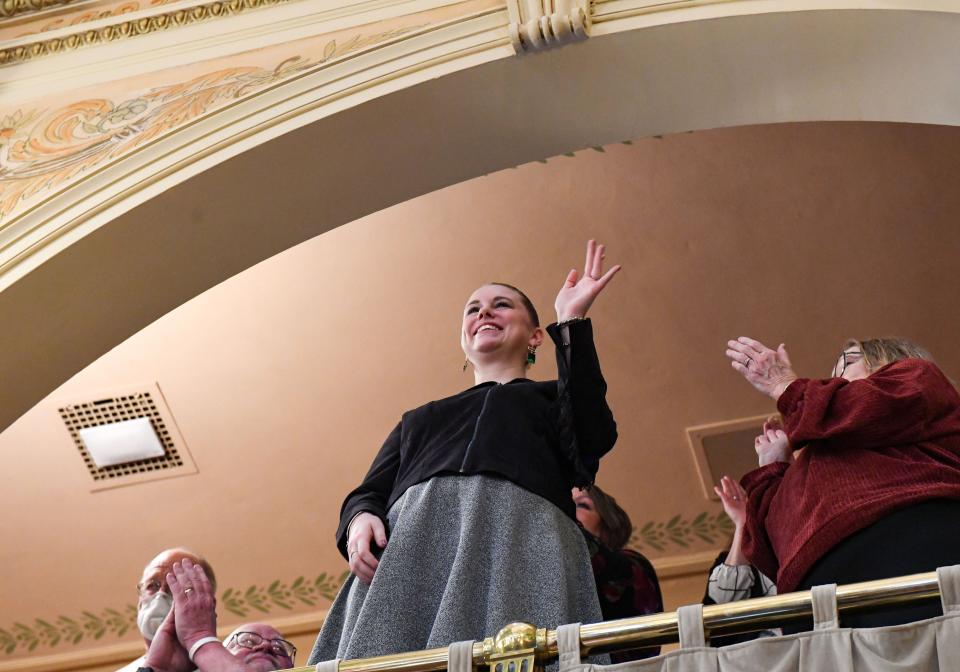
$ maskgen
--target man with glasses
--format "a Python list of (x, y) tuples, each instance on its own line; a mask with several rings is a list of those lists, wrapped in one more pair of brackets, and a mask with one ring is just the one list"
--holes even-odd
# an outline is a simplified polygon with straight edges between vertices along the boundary
[[(173, 600), (167, 582), (166, 577), (176, 562), (187, 559), (202, 566), (215, 591), (216, 581), (212, 567), (202, 556), (185, 548), (179, 547), (164, 550), (151, 560), (144, 569), (141, 579), (137, 585), (138, 599), (137, 625), (144, 639), (145, 647), (149, 648), (160, 627), (173, 605)], [(116, 672), (134, 672), (144, 664), (145, 656), (141, 656)]]
[(262, 623), (253, 623), (240, 626), (222, 643), (216, 636), (215, 591), (202, 566), (193, 562), (187, 557), (173, 564), (165, 579), (173, 601), (173, 611), (164, 621), (151, 644), (140, 672), (189, 672), (196, 669), (202, 672), (272, 672), (293, 667), (297, 649), (273, 627)]
[(187, 649), (181, 645), (179, 664), (171, 662), (172, 654), (161, 650), (175, 646), (172, 640), (166, 640), (163, 633), (158, 635), (157, 644), (152, 646), (139, 670), (143, 672), (185, 672), (196, 668), (202, 672), (272, 672), (293, 667), (296, 653), (295, 646), (283, 638), (274, 627), (261, 623), (249, 623), (241, 626), (229, 635), (222, 645), (217, 641), (211, 640), (195, 651), (193, 662), (189, 662)]
[[(271, 626), (259, 622), (238, 627), (226, 640), (223, 646), (236, 657), (241, 658), (245, 665), (246, 672), (259, 672), (262, 668), (268, 672), (274, 670), (291, 668), (294, 664), (296, 649), (294, 645), (281, 637), (279, 632)], [(259, 665), (253, 667), (254, 663), (262, 659), (274, 665), (266, 668)]]
[[(191, 661), (186, 645), (173, 637), (166, 638), (162, 630), (147, 655), (145, 664), (138, 669), (142, 672), (187, 672), (195, 668), (201, 672), (272, 672), (293, 667), (296, 650), (293, 644), (283, 638), (274, 627), (262, 623), (252, 623), (239, 626), (222, 644), (212, 634), (207, 642), (202, 639), (190, 646), (194, 653)], [(174, 648), (179, 650), (177, 654), (172, 653)]]

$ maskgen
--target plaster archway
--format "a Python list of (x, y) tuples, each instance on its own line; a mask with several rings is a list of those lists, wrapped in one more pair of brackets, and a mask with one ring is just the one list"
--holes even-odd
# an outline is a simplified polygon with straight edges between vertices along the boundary
[[(960, 87), (952, 65), (960, 60), (960, 17), (941, 3), (902, 3), (899, 9), (861, 10), (838, 8), (837, 3), (727, 3), (694, 8), (668, 22), (627, 11), (595, 26), (595, 36), (585, 43), (517, 59), (511, 56), (504, 38), (489, 39), (501, 16), (478, 17), (474, 40), (413, 66), (399, 59), (395, 76), (356, 99), (316, 104), (320, 93), (310, 76), (298, 78), (204, 120), (97, 174), (97, 178), (44, 203), (15, 224), (30, 232), (23, 247), (7, 249), (0, 277), (0, 318), (7, 327), (0, 338), (0, 428), (7, 426), (57, 385), (117, 343), (175, 307), (242, 270), (297, 243), (395, 203), (490, 172), (575, 149), (644, 136), (737, 125), (823, 120), (869, 120), (960, 125)], [(588, 200), (592, 194), (573, 192), (568, 197)]]

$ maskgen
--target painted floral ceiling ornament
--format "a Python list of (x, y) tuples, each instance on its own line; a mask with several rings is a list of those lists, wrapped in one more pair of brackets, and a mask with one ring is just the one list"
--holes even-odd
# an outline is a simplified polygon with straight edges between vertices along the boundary
[(0, 226), (30, 206), (43, 194), (67, 187), (94, 169), (104, 166), (204, 115), (213, 113), (225, 105), (254, 94), (271, 85), (288, 79), (331, 60), (418, 29), (421, 25), (412, 25), (366, 35), (359, 33), (340, 40), (332, 39), (325, 41), (321, 54), (314, 59), (298, 55), (286, 58), (274, 67), (239, 66), (213, 71), (180, 83), (156, 87), (118, 102), (105, 98), (92, 98), (78, 101), (53, 109), (15, 109), (0, 120)]
[(86, 171), (122, 156), (201, 115), (311, 67), (314, 63), (298, 56), (287, 59), (274, 68), (236, 67), (212, 72), (182, 83), (155, 88), (141, 95), (116, 103), (107, 99), (82, 100), (48, 112), (18, 109), (0, 125), (0, 221), (9, 216), (19, 204), (43, 191), (61, 186), (83, 175)]

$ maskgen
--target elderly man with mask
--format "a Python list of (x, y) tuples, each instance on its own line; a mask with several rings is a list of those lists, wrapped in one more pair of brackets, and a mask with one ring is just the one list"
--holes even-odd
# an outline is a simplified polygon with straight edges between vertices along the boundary
[(270, 672), (293, 667), (296, 650), (291, 643), (283, 639), (278, 631), (268, 624), (254, 623), (239, 626), (222, 644), (216, 636), (215, 596), (213, 587), (201, 566), (186, 558), (174, 564), (166, 579), (173, 598), (173, 610), (167, 616), (153, 639), (140, 672), (189, 672), (195, 668), (202, 672)]
[[(173, 601), (166, 577), (176, 562), (187, 559), (202, 566), (214, 589), (216, 585), (213, 569), (207, 561), (199, 555), (185, 548), (171, 548), (163, 551), (150, 561), (144, 570), (140, 581), (137, 585), (138, 593), (138, 604), (137, 625), (144, 639), (145, 645), (148, 648), (173, 605)], [(144, 664), (145, 656), (141, 656), (116, 672), (134, 672)]]

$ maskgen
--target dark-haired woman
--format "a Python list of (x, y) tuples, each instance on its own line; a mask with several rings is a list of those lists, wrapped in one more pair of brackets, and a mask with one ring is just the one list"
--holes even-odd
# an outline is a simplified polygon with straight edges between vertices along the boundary
[[(574, 488), (572, 493), (576, 508), (577, 520), (588, 534), (587, 541), (602, 614), (605, 621), (663, 612), (663, 600), (656, 571), (647, 558), (635, 550), (626, 548), (634, 528), (628, 514), (618, 504), (615, 499), (595, 484), (586, 489)], [(611, 654), (611, 660), (615, 663), (657, 656), (661, 647), (653, 647), (640, 650)]]
[[(775, 351), (752, 339), (743, 337), (727, 343), (732, 366), (760, 391), (776, 400), (786, 431), (761, 434), (756, 444), (760, 467), (741, 479), (749, 497), (743, 550), (763, 573), (777, 577), (778, 592), (784, 593), (826, 583), (847, 583), (912, 574), (960, 562), (960, 395), (925, 350), (903, 339), (873, 339), (846, 343), (828, 380), (797, 378), (783, 344)], [(866, 627), (902, 623), (940, 614), (939, 603), (844, 618), (844, 625)]]
[(586, 546), (575, 519), (570, 487), (592, 483), (600, 458), (614, 446), (617, 429), (605, 400), (605, 389), (586, 311), (620, 266), (603, 273), (604, 246), (588, 242), (584, 273), (570, 272), (556, 299), (557, 322), (546, 329), (556, 346), (559, 381), (534, 382), (525, 374), (545, 336), (535, 309), (520, 289), (501, 283), (484, 284), (468, 298), (462, 315), (461, 346), (474, 370), (475, 387), (406, 412), (381, 449), (362, 484), (347, 496), (342, 509), (336, 543), (353, 571), (331, 607), (310, 659), (311, 663), (334, 658), (358, 658), (447, 645), (451, 642), (489, 637), (510, 621), (526, 621), (546, 628), (569, 622), (595, 622), (601, 619)]

